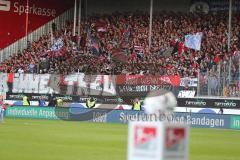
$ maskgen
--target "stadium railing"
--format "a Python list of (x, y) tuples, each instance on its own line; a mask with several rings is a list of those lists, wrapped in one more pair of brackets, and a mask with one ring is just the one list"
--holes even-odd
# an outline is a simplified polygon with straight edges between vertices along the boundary
[(199, 71), (198, 75), (197, 96), (200, 97), (208, 96), (219, 97), (240, 97), (240, 54), (233, 56), (227, 60), (223, 61), (220, 61), (218, 65), (213, 66), (211, 70), (204, 72)]

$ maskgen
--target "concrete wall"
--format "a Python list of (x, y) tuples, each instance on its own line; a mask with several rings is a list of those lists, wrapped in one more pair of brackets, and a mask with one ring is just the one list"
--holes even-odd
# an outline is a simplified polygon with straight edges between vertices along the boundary
[[(115, 11), (125, 12), (126, 11), (133, 11), (138, 10), (145, 11), (149, 12), (150, 4), (150, 0), (85, 0), (84, 3), (85, 3), (86, 11), (88, 14), (95, 13), (111, 13)], [(154, 11), (160, 11), (164, 10), (171, 11), (175, 11), (188, 12), (190, 7), (190, 1), (192, 0), (154, 0)]]

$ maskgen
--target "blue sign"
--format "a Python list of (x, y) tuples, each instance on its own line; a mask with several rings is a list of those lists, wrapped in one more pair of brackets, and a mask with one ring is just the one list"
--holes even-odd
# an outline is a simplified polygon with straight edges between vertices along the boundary
[[(165, 115), (166, 114), (154, 115), (155, 114), (149, 115), (146, 114), (142, 111), (120, 110), (99, 109), (95, 109), (73, 108), (75, 107), (67, 108), (63, 108), (55, 107), (57, 108), (49, 107), (20, 107), (14, 106), (16, 107), (8, 107), (6, 113), (6, 117), (22, 118), (41, 119), (58, 119), (70, 121), (85, 121), (107, 123), (122, 123), (126, 124), (130, 121), (162, 121), (175, 122), (186, 123), (192, 127), (201, 128), (221, 128), (230, 129), (232, 123), (233, 125), (232, 115), (207, 114), (195, 113), (177, 113)], [(238, 124), (240, 116), (235, 116), (234, 123)], [(235, 117), (239, 117), (238, 119)]]
[(71, 113), (70, 120), (85, 121), (100, 122), (105, 123), (109, 122), (110, 123), (127, 123), (130, 121), (163, 121), (176, 122), (185, 123), (191, 126), (191, 127), (202, 128), (229, 128), (230, 126), (230, 116), (228, 115), (209, 114), (189, 113), (178, 113), (166, 115), (163, 114), (159, 115), (148, 115), (141, 111), (119, 110), (109, 110), (95, 109), (91, 110), (83, 109), (79, 109), (79, 110), (78, 114)]

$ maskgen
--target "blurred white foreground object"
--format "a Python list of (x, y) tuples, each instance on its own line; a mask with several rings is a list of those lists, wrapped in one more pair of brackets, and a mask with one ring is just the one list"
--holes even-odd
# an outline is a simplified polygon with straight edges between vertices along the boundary
[[(149, 122), (138, 121), (129, 122), (128, 135), (128, 160), (188, 160), (188, 141), (189, 137), (188, 134), (189, 132), (188, 125), (184, 124), (168, 122), (167, 121)], [(153, 114), (160, 115), (160, 113), (168, 114), (171, 113), (173, 114), (173, 111), (177, 104), (176, 98), (173, 93), (165, 90), (160, 90), (158, 91), (151, 92), (148, 96), (144, 101), (144, 106), (146, 114)]]
[(128, 149), (128, 160), (188, 160), (188, 137), (189, 139), (188, 130), (188, 126), (183, 124), (176, 124), (164, 122), (129, 122)]
[(159, 112), (166, 113), (173, 112), (174, 108), (177, 107), (177, 101), (175, 96), (172, 92), (164, 90), (157, 90), (159, 91), (150, 92), (146, 98), (145, 97), (144, 104), (144, 108), (146, 113), (149, 114), (158, 114)]

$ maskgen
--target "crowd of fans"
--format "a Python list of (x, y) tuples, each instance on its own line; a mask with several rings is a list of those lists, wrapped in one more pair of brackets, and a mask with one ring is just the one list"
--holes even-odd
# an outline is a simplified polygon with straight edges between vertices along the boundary
[(238, 88), (240, 88), (239, 84), (237, 85), (227, 85), (224, 87), (223, 94), (224, 97), (240, 97), (240, 89)]
[[(153, 16), (152, 37), (152, 45), (149, 49), (148, 39), (149, 33), (149, 15), (141, 12), (136, 12), (132, 13), (114, 13), (110, 15), (97, 15), (91, 16), (81, 22), (81, 32), (73, 36), (72, 31), (73, 25), (69, 21), (64, 28), (54, 31), (53, 36), (49, 33), (48, 35), (42, 36), (39, 40), (32, 43), (28, 42), (28, 47), (24, 50), (10, 57), (0, 64), (0, 71), (4, 72), (33, 73), (45, 73), (68, 74), (79, 72), (83, 72), (89, 74), (136, 74), (169, 75), (179, 75), (182, 77), (197, 77), (198, 71), (203, 72), (211, 71), (216, 66), (221, 63), (222, 69), (236, 51), (240, 51), (240, 27), (239, 23), (240, 19), (240, 15), (233, 15), (232, 26), (232, 35), (230, 52), (228, 51), (227, 40), (228, 32), (227, 21), (228, 17), (227, 14), (215, 14), (200, 15), (189, 13), (184, 13), (162, 12)], [(201, 50), (197, 51), (184, 46), (184, 37), (188, 34), (194, 34), (201, 31), (203, 35)], [(239, 62), (231, 63), (231, 74), (236, 77), (235, 81), (239, 80)], [(61, 47), (54, 47), (58, 41), (63, 41)]]

